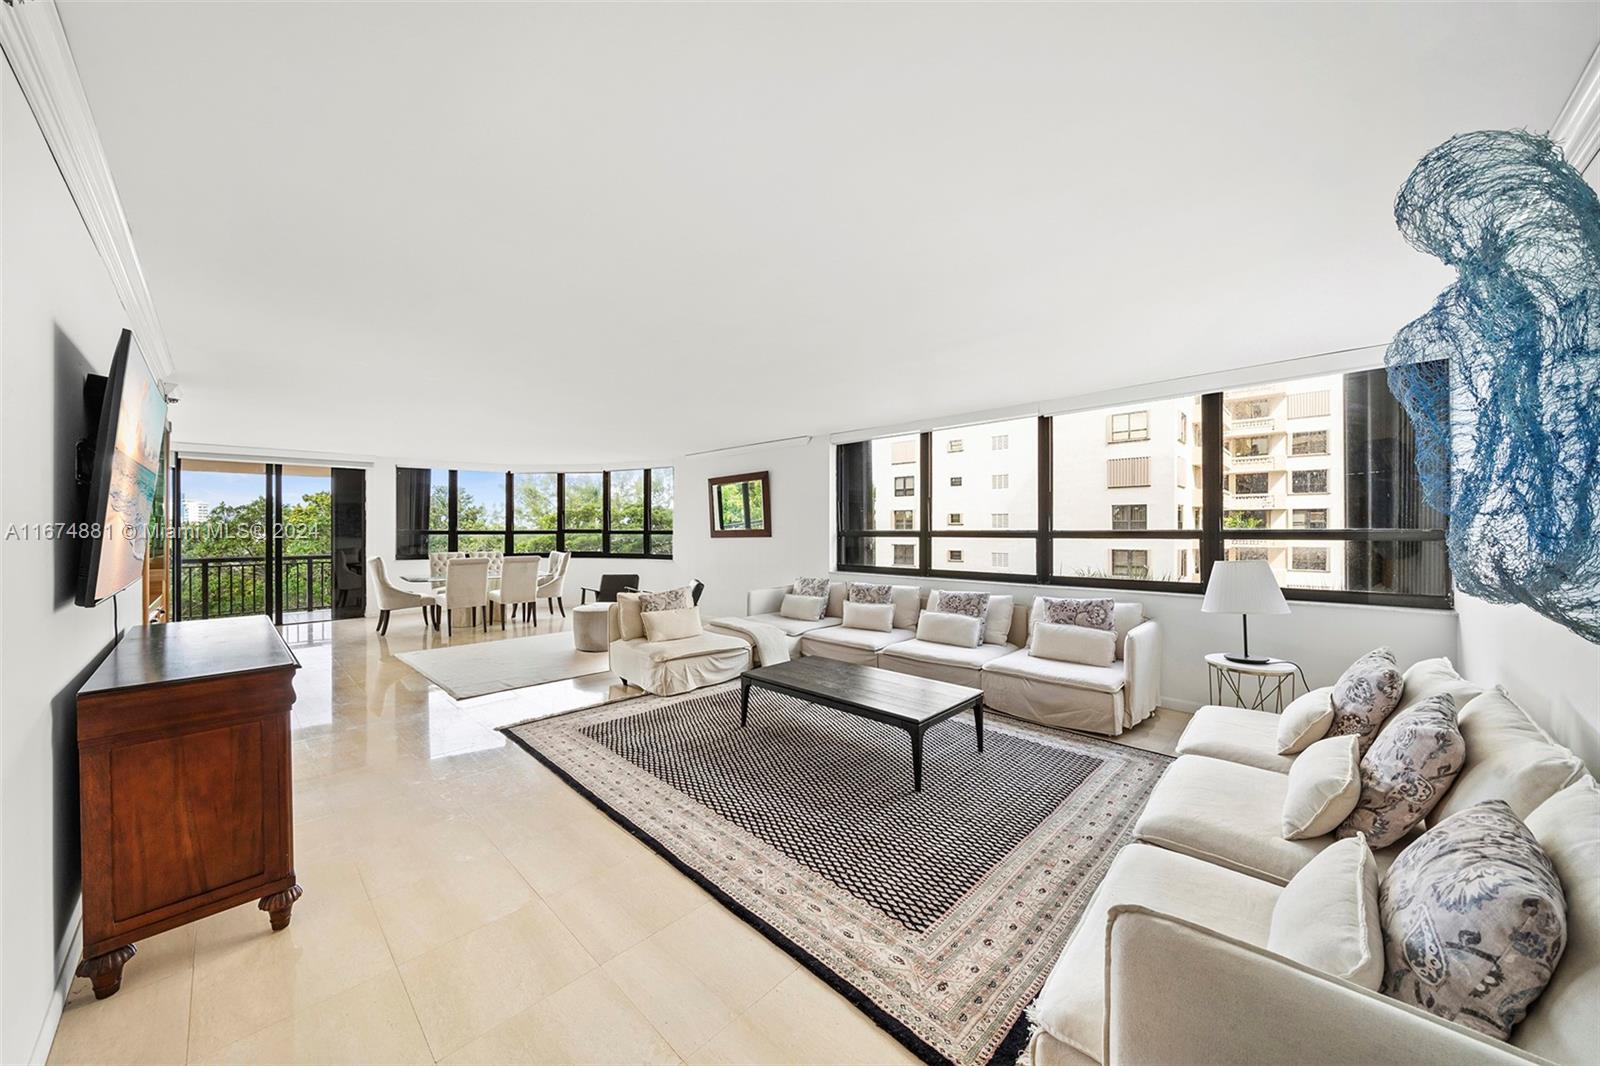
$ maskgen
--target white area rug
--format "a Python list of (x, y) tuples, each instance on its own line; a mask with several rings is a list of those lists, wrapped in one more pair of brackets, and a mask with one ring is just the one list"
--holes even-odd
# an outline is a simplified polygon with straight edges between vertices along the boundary
[(570, 631), (519, 638), (512, 638), (398, 654), (398, 658), (458, 700), (565, 679), (605, 672), (610, 669), (608, 652), (577, 652)]

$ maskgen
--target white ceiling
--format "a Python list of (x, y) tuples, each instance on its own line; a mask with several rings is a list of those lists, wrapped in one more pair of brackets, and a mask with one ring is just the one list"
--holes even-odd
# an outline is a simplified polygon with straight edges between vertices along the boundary
[(185, 390), (174, 420), (181, 440), (505, 466), (622, 461), (1007, 405), (1385, 341), (1450, 281), (1444, 268), (1404, 246), (1389, 217), (1394, 193), (1420, 154), (1456, 131), (1551, 124), (1600, 38), (1600, 4), (1352, 6), (665, 6), (400, 3), (62, 3), (63, 18)]

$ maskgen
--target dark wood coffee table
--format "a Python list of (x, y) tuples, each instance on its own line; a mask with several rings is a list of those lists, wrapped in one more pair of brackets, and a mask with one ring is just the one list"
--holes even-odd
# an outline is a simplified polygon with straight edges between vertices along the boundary
[(750, 688), (759, 686), (858, 716), (905, 729), (911, 735), (914, 789), (921, 791), (924, 733), (929, 727), (968, 709), (973, 711), (978, 752), (984, 748), (981, 690), (877, 668), (816, 657), (807, 657), (747, 671), (741, 675), (741, 728), (747, 724)]

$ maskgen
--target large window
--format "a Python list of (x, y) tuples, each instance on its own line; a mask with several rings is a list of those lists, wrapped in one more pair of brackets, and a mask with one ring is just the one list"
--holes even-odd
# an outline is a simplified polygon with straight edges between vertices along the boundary
[(397, 559), (425, 558), (429, 551), (499, 550), (515, 554), (543, 554), (556, 549), (591, 555), (671, 557), (672, 552), (673, 472), (671, 467), (583, 473), (525, 473), (406, 468), (397, 468)]
[[(1291, 598), (1438, 607), (1450, 604), (1450, 577), (1444, 549), (1444, 517), (1426, 506), (1415, 471), (1416, 441), (1408, 416), (1389, 391), (1382, 370), (1317, 377), (1115, 408), (1005, 421), (841, 445), (838, 449), (838, 565), (842, 570), (897, 571), (933, 576), (960, 558), (962, 576), (1088, 586), (1200, 590), (1214, 560), (1264, 559)], [(914, 499), (889, 502), (894, 482), (886, 456), (893, 446), (918, 455)], [(959, 441), (1007, 438), (1008, 449), (963, 449)], [(983, 496), (968, 500), (964, 486), (984, 486)]]

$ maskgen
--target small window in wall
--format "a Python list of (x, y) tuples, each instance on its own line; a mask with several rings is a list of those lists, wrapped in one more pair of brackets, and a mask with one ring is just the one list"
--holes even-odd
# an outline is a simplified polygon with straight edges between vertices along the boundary
[(915, 478), (911, 476), (900, 476), (894, 478), (894, 495), (898, 497), (915, 496)]
[(1291, 439), (1291, 454), (1296, 456), (1313, 455), (1328, 455), (1329, 441), (1328, 430), (1313, 430), (1293, 433)]
[(1009, 488), (1009, 474), (1002, 473), (992, 475), (992, 489), (997, 490), (1001, 490)]
[(1148, 528), (1148, 506), (1143, 504), (1131, 505), (1112, 505), (1111, 524), (1111, 530), (1144, 530)]
[(1307, 529), (1316, 530), (1328, 528), (1328, 509), (1294, 509), (1292, 513), (1292, 527), (1296, 529)]
[(1112, 554), (1112, 576), (1140, 579), (1147, 579), (1149, 567), (1148, 562), (1148, 551), (1131, 549), (1113, 549)]
[(1185, 508), (1181, 504), (1176, 507), (1176, 523), (1175, 528), (1180, 530), (1184, 528), (1184, 518)]
[(947, 552), (947, 561), (951, 563), (960, 563), (964, 562), (962, 550), (952, 549)]
[(1324, 494), (1328, 492), (1328, 472), (1325, 468), (1324, 469), (1300, 470), (1291, 472), (1291, 492), (1298, 494)]
[(1234, 547), (1226, 550), (1228, 558), (1235, 561), (1269, 561), (1269, 549), (1258, 547)]
[(1186, 444), (1188, 435), (1188, 419), (1186, 414), (1179, 412), (1177, 418), (1177, 435), (1176, 439), (1179, 444)]
[(894, 565), (899, 566), (910, 566), (915, 565), (915, 545), (893, 545)]
[(952, 438), (947, 443), (947, 449), (949, 453), (958, 453), (964, 451), (964, 443), (962, 439), (958, 438)]
[(1010, 554), (1007, 552), (991, 552), (991, 564), (994, 569), (1002, 570), (1010, 566)]
[(963, 518), (961, 513), (957, 512), (948, 513), (947, 520), (947, 524), (951, 526), (959, 526), (963, 525)]
[(1235, 438), (1231, 443), (1231, 452), (1234, 457), (1239, 458), (1264, 457), (1270, 455), (1270, 437), (1263, 435)]
[(1107, 459), (1107, 488), (1151, 487), (1150, 460), (1147, 456)]
[(1004, 529), (1009, 528), (1009, 513), (992, 513), (991, 518), (991, 528), (1000, 529)]
[(1148, 410), (1112, 414), (1109, 418), (1108, 443), (1119, 443), (1149, 440), (1149, 414)]
[(895, 510), (893, 513), (893, 525), (896, 530), (910, 530), (914, 528), (913, 513), (911, 510)]
[(1327, 548), (1313, 547), (1293, 547), (1290, 553), (1290, 568), (1294, 570), (1325, 572), (1329, 571), (1329, 552)]
[(963, 476), (953, 476), (949, 478), (949, 483), (951, 487), (961, 487), (963, 484)]
[(1005, 450), (1009, 448), (1009, 436), (1002, 434), (1000, 435), (995, 435), (991, 437), (991, 450)]
[(919, 443), (917, 437), (908, 437), (893, 441), (890, 447), (890, 462), (894, 465), (919, 463)]
[(1234, 474), (1234, 494), (1239, 495), (1266, 495), (1269, 490), (1269, 475), (1265, 472)]

